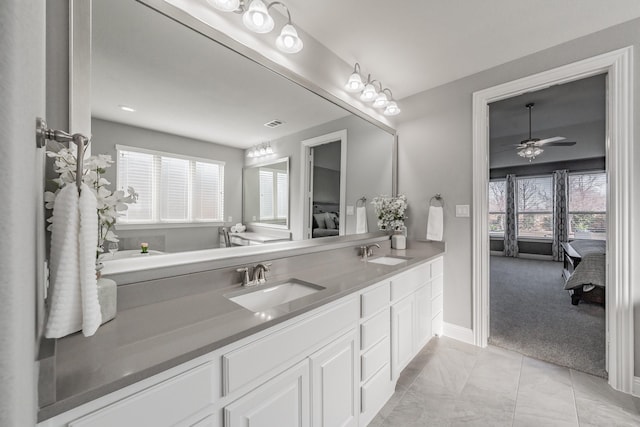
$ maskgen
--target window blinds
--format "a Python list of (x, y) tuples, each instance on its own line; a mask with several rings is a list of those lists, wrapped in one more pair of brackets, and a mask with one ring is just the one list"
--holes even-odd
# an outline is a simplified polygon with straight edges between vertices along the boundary
[(119, 220), (123, 223), (153, 223), (172, 222), (185, 223), (202, 221), (221, 222), (224, 216), (224, 163), (145, 150), (118, 146), (118, 165), (118, 189), (125, 189), (130, 186), (139, 194), (138, 202), (129, 206), (129, 208)]

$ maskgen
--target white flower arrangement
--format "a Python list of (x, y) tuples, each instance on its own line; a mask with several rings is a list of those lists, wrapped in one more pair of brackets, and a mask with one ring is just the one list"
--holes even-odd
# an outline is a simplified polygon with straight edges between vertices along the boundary
[(382, 195), (374, 198), (371, 203), (374, 207), (378, 220), (377, 225), (380, 230), (401, 230), (404, 226), (404, 222), (407, 217), (405, 213), (408, 205), (407, 200), (405, 195), (400, 195), (396, 197)]
[[(85, 169), (83, 174), (82, 181), (89, 186), (95, 195), (97, 200), (98, 229), (97, 256), (103, 252), (104, 241), (118, 242), (117, 235), (112, 231), (120, 212), (128, 209), (127, 203), (136, 203), (138, 196), (132, 187), (128, 187), (126, 196), (123, 190), (111, 191), (107, 187), (111, 183), (101, 176), (114, 162), (109, 154), (88, 157), (84, 162)], [(64, 185), (75, 185), (76, 179), (76, 157), (73, 151), (67, 148), (63, 148), (56, 152), (47, 152), (48, 157), (55, 158), (55, 172), (59, 174), (58, 178), (52, 179), (58, 188), (55, 192), (45, 191), (44, 198), (46, 209), (54, 209), (56, 195)], [(52, 222), (52, 217), (48, 217), (47, 222)], [(47, 229), (51, 231), (52, 223)]]

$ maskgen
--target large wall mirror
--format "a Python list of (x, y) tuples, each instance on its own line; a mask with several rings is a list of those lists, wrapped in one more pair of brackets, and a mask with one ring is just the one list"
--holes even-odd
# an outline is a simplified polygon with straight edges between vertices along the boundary
[[(91, 123), (93, 154), (110, 154), (116, 163), (104, 176), (115, 186), (132, 185), (139, 194), (139, 201), (116, 226), (121, 251), (136, 250), (145, 241), (155, 253), (171, 253), (224, 247), (219, 228), (243, 222), (249, 232), (277, 237), (274, 241), (307, 239), (313, 237), (305, 231), (311, 227), (313, 213), (332, 212), (343, 225), (336, 234), (353, 234), (363, 229), (356, 219), (357, 200), (392, 193), (394, 135), (256, 62), (136, 0), (92, 0)], [(341, 161), (336, 162), (328, 145), (322, 154), (319, 146), (314, 170), (305, 169), (302, 164), (310, 149), (302, 142), (337, 132), (344, 134)], [(261, 214), (260, 209), (268, 210), (266, 194), (260, 195), (260, 173), (267, 180), (268, 170), (272, 180), (271, 208), (274, 215)], [(319, 199), (305, 200), (305, 174), (315, 173)], [(333, 182), (343, 180), (342, 192), (325, 191), (321, 179)], [(367, 231), (376, 231), (376, 223), (371, 205), (367, 202)], [(270, 148), (261, 155), (248, 156), (249, 152), (263, 145)], [(204, 181), (213, 185), (213, 193), (198, 192)], [(206, 207), (205, 214), (194, 215), (196, 204), (200, 212)], [(125, 157), (130, 162), (126, 173), (123, 165)]]

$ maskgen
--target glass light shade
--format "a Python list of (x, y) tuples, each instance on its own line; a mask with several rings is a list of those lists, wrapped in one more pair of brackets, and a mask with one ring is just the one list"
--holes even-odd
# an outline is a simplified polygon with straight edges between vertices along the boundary
[(280, 34), (276, 40), (276, 45), (279, 50), (286, 53), (296, 53), (302, 50), (303, 46), (303, 42), (299, 37), (295, 28), (290, 24), (286, 24), (283, 28)]
[(364, 83), (363, 83), (360, 75), (356, 72), (355, 72), (353, 73), (352, 73), (347, 82), (345, 85), (345, 89), (347, 92), (354, 93), (361, 92), (364, 87)]
[(538, 147), (526, 146), (528, 147), (523, 148), (518, 151), (518, 155), (524, 158), (526, 158), (533, 159), (539, 155), (544, 151), (542, 148)]
[(240, 0), (206, 0), (210, 5), (219, 10), (227, 12), (232, 12), (239, 9), (240, 5)]
[(255, 156), (254, 149), (252, 148), (248, 151), (247, 156), (247, 157), (251, 158)]
[(390, 101), (386, 107), (384, 112), (383, 114), (387, 116), (393, 116), (398, 115), (401, 111), (401, 109), (400, 109), (395, 101)]
[(361, 100), (365, 102), (372, 102), (376, 98), (378, 94), (373, 84), (369, 83), (364, 87), (364, 88), (360, 97)]
[(263, 145), (259, 150), (259, 155), (261, 155), (262, 156), (267, 154), (267, 150), (266, 149)]
[(247, 10), (243, 15), (243, 22), (248, 29), (257, 33), (269, 33), (274, 27), (274, 20), (269, 14), (266, 5), (260, 0), (252, 0)]
[(271, 146), (269, 144), (266, 149), (266, 154), (273, 154), (273, 150)]
[(383, 108), (387, 106), (389, 102), (389, 101), (386, 94), (384, 93), (379, 93), (377, 97), (375, 99), (372, 105), (376, 108)]

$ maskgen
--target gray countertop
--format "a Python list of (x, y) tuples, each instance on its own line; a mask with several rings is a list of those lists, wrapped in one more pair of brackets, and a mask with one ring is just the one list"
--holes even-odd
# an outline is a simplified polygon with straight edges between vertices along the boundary
[[(357, 256), (322, 252), (303, 257), (291, 257), (280, 260), (281, 264), (270, 281), (284, 280), (292, 277), (319, 285), (325, 289), (267, 311), (263, 318), (225, 298), (225, 294), (240, 289), (239, 285), (219, 287), (212, 285), (210, 290), (138, 306), (119, 311), (115, 319), (101, 326), (93, 337), (85, 338), (80, 332), (58, 340), (56, 356), (55, 402), (40, 409), (37, 421), (44, 420), (224, 346), (357, 291), (444, 253), (444, 243), (410, 242), (407, 250), (393, 250), (384, 245), (375, 256), (396, 255), (411, 258), (397, 265), (389, 266), (361, 261)], [(174, 277), (178, 287), (182, 276)]]

